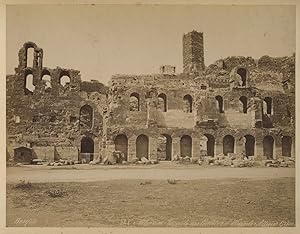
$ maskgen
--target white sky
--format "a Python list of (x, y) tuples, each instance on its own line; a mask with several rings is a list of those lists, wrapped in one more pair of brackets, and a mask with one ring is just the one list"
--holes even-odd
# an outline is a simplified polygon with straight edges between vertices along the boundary
[(18, 51), (25, 41), (33, 41), (44, 50), (44, 66), (53, 68), (57, 66), (76, 69), (81, 71), (82, 80), (96, 79), (106, 84), (112, 75), (120, 73), (131, 74), (158, 73), (161, 65), (166, 64), (175, 65), (177, 73), (182, 71), (182, 35), (194, 29), (204, 32), (205, 62), (207, 66), (220, 58), (240, 55), (258, 58), (264, 55), (277, 56), (283, 56), (290, 55), (295, 52), (295, 8), (291, 6), (232, 6), (168, 5), (70, 5), (66, 6), (58, 5), (17, 5), (7, 7), (7, 74), (13, 74), (18, 62)]

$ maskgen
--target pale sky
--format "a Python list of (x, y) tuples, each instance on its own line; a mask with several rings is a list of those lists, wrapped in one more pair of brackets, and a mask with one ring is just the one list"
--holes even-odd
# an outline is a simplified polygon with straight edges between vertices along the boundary
[(259, 58), (264, 55), (277, 56), (288, 56), (295, 52), (295, 8), (291, 6), (235, 6), (163, 5), (72, 5), (65, 6), (56, 5), (18, 5), (16, 6), (7, 6), (7, 74), (13, 74), (18, 64), (18, 51), (25, 41), (33, 41), (44, 50), (44, 66), (51, 68), (60, 67), (80, 70), (82, 80), (96, 79), (103, 83), (107, 83), (112, 74), (149, 74), (158, 73), (161, 65), (168, 64), (176, 66), (176, 72), (182, 72), (182, 37), (184, 33), (195, 30), (204, 32), (205, 64), (206, 66), (221, 58), (229, 56), (251, 56), (255, 58)]

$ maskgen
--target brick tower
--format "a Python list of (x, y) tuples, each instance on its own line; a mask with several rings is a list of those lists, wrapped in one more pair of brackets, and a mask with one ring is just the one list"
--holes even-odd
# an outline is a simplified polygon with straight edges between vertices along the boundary
[(193, 30), (193, 31), (183, 35), (183, 72), (185, 73), (189, 73), (202, 71), (205, 69), (204, 60), (204, 55), (203, 38), (203, 34), (204, 33)]

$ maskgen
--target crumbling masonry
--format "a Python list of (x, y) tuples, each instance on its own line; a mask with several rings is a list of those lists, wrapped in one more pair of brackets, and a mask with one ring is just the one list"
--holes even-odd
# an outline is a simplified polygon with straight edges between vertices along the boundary
[[(233, 155), (244, 157), (253, 156), (255, 160), (274, 159), (282, 156), (295, 157), (294, 147), (295, 139), (295, 56), (276, 58), (264, 56), (257, 60), (250, 57), (229, 57), (219, 60), (207, 67), (204, 64), (204, 40), (203, 33), (193, 31), (183, 35), (183, 73), (177, 75), (174, 67), (169, 65), (161, 66), (159, 74), (147, 75), (116, 75), (112, 77), (108, 87), (94, 80), (90, 82), (81, 81), (80, 72), (76, 70), (59, 68), (51, 69), (43, 66), (43, 50), (32, 42), (25, 43), (19, 52), (19, 63), (14, 75), (7, 75), (7, 154), (17, 162), (37, 158), (53, 161), (60, 159), (86, 160), (101, 159), (110, 156), (116, 151), (122, 152), (128, 162), (145, 157), (152, 160), (171, 160), (178, 156), (190, 157), (197, 160), (202, 156)], [(28, 61), (30, 49), (33, 54), (33, 63), (29, 66)]]

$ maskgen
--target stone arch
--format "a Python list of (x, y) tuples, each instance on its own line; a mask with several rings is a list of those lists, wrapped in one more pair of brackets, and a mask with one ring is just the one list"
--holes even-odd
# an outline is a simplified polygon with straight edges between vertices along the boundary
[(163, 93), (162, 93), (158, 95), (158, 107), (160, 108), (157, 108), (163, 112), (166, 112), (167, 110), (167, 96)]
[(64, 88), (65, 86), (70, 84), (71, 80), (70, 77), (70, 73), (67, 71), (62, 71), (60, 75), (59, 82)]
[(223, 139), (223, 154), (227, 156), (229, 152), (230, 153), (234, 153), (235, 138), (231, 135), (226, 135)]
[(147, 158), (148, 160), (149, 156), (149, 140), (147, 136), (143, 134), (142, 134), (138, 136), (136, 140), (136, 156), (139, 160), (143, 157)]
[(81, 139), (81, 145), (80, 152), (81, 154), (86, 156), (88, 157), (90, 161), (92, 161), (94, 157), (93, 158), (94, 152), (94, 142), (92, 138), (85, 136)]
[(272, 136), (268, 135), (269, 136), (265, 136), (263, 140), (263, 153), (265, 157), (266, 155), (267, 159), (273, 159), (274, 143), (274, 138)]
[(246, 157), (250, 156), (254, 156), (255, 152), (255, 137), (251, 135), (250, 136), (249, 134), (244, 136), (245, 140), (245, 155)]
[(86, 104), (80, 108), (80, 115), (79, 119), (80, 127), (83, 128), (92, 128), (93, 124), (93, 108), (89, 105)]
[(26, 95), (31, 94), (33, 94), (34, 89), (35, 91), (34, 79), (33, 74), (31, 70), (26, 70), (25, 74), (24, 83), (24, 91)]
[(216, 101), (217, 109), (219, 112), (220, 113), (224, 113), (224, 105), (222, 96), (219, 95), (215, 97)]
[(243, 96), (242, 95), (239, 99), (240, 103), (242, 107), (242, 111), (243, 113), (247, 113), (247, 108), (248, 110), (247, 105), (247, 97)]
[(162, 134), (158, 137), (157, 152), (158, 158), (159, 160), (163, 160), (170, 161), (172, 157), (172, 137), (168, 134)]
[(204, 134), (204, 135), (207, 139), (206, 146), (207, 156), (213, 156), (214, 158), (215, 144), (215, 139), (213, 135), (209, 134)]
[(264, 114), (268, 114), (268, 115), (272, 114), (273, 105), (272, 104), (272, 98), (270, 97), (265, 97), (263, 101), (263, 112)]
[(292, 137), (288, 136), (283, 136), (282, 139), (282, 156), (284, 156), (291, 157), (292, 145)]
[(26, 66), (24, 67), (30, 67), (32, 68), (34, 64), (34, 56), (35, 52), (34, 47), (30, 46), (26, 48)]
[(184, 112), (191, 113), (192, 113), (192, 110), (193, 100), (191, 96), (191, 95), (188, 94), (183, 97), (184, 105)]
[(41, 81), (42, 79), (45, 83), (45, 90), (47, 90), (51, 88), (52, 88), (51, 80), (51, 76), (49, 71), (47, 70), (43, 70), (42, 72)]
[(130, 97), (129, 104), (130, 102), (130, 111), (140, 111), (140, 95), (137, 93), (135, 92), (131, 94)]
[(191, 136), (187, 135), (183, 135), (180, 140), (180, 156), (183, 157), (187, 157), (185, 156), (191, 157), (192, 155), (192, 140)]
[(123, 134), (120, 134), (116, 136), (114, 140), (115, 148), (116, 151), (119, 151), (123, 153), (124, 155), (124, 160), (127, 161), (128, 157), (128, 140), (127, 136)]
[(247, 74), (247, 70), (244, 68), (239, 68), (237, 69), (237, 73), (241, 78), (241, 86), (246, 86)]

